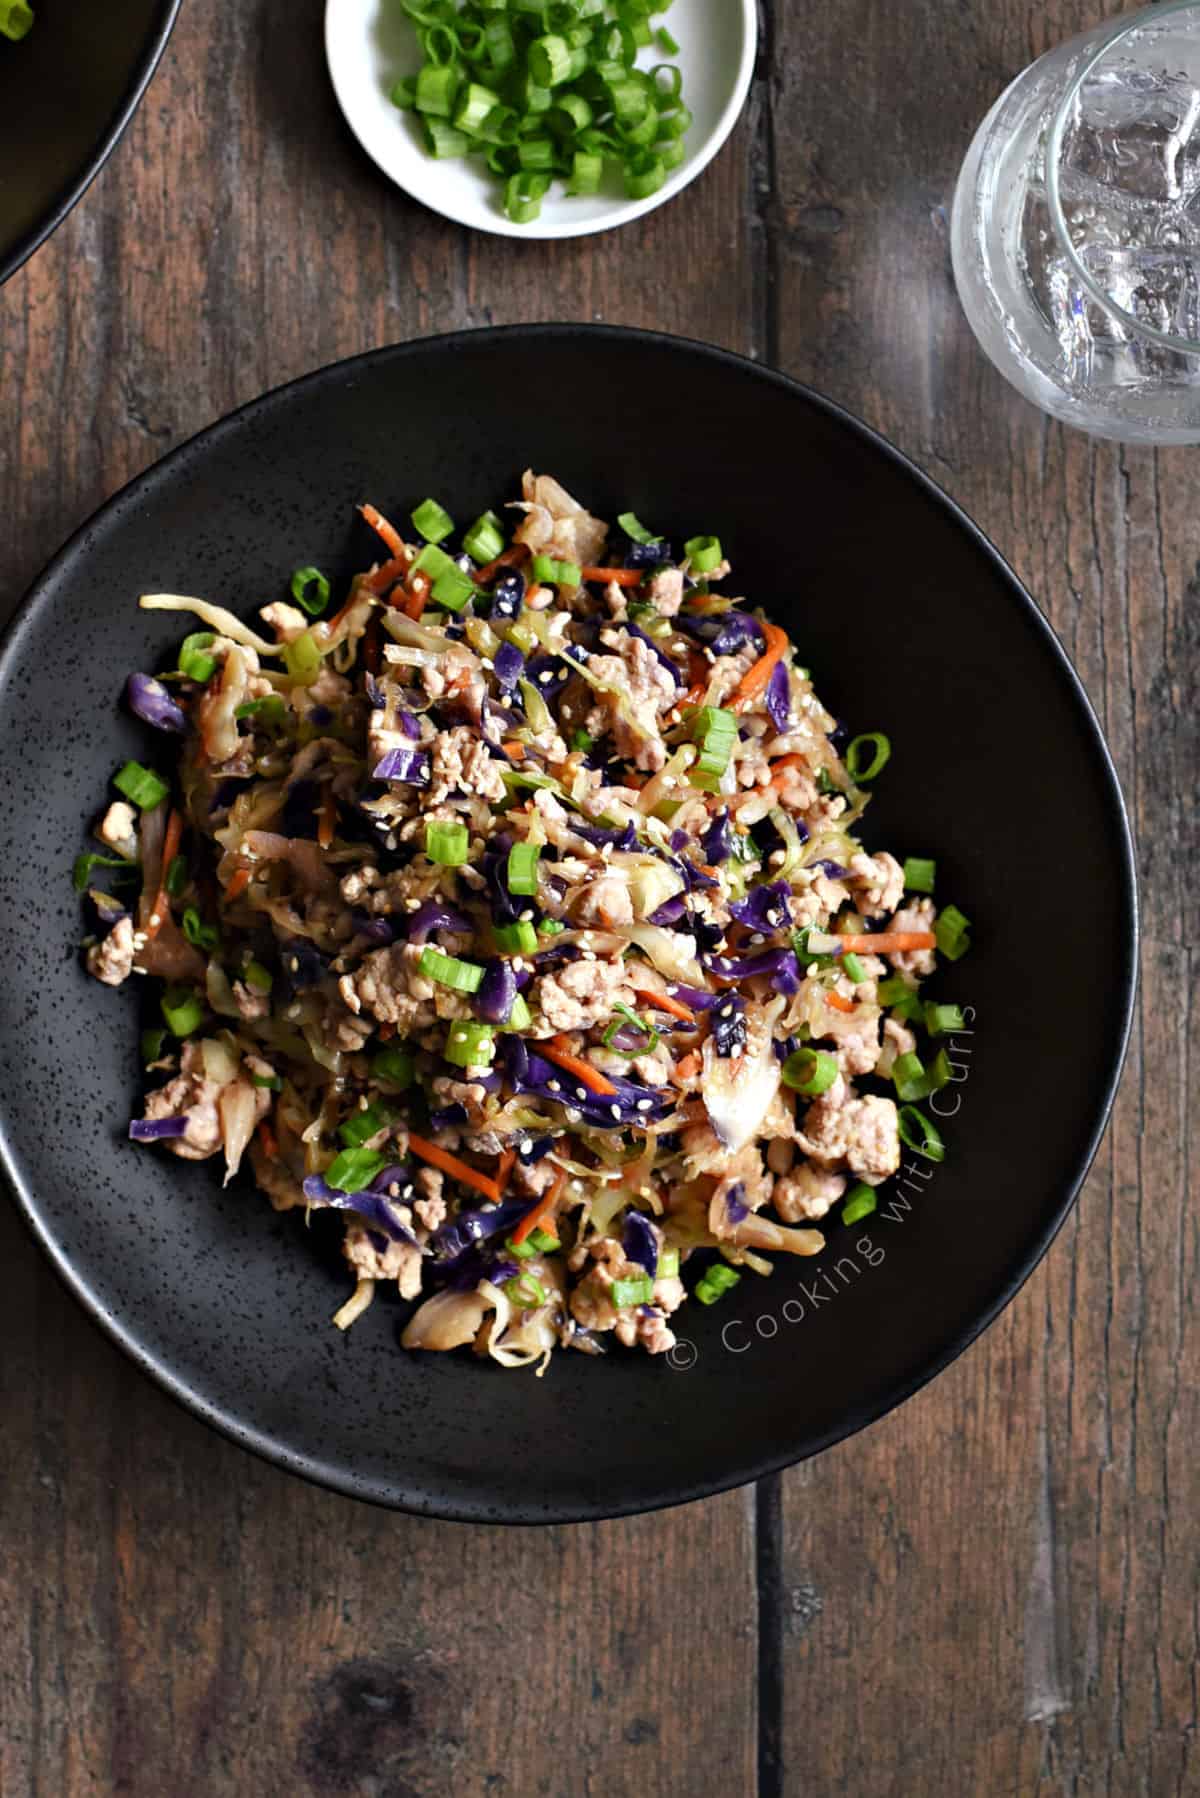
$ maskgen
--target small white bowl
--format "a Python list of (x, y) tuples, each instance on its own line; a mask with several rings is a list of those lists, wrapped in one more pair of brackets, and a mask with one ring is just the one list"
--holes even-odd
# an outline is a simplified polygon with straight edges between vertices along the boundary
[(334, 90), (351, 129), (372, 159), (403, 190), (444, 216), (477, 230), (530, 239), (560, 239), (605, 231), (643, 216), (676, 195), (703, 170), (728, 137), (745, 101), (753, 70), (757, 38), (756, 0), (678, 0), (650, 23), (665, 26), (681, 47), (677, 58), (644, 51), (639, 62), (678, 61), (683, 77), (683, 98), (694, 117), (684, 142), (685, 158), (655, 194), (635, 201), (624, 196), (619, 170), (606, 171), (604, 189), (592, 196), (569, 197), (558, 180), (543, 201), (540, 218), (526, 225), (514, 224), (503, 215), (501, 179), (490, 174), (479, 157), (438, 161), (425, 152), (414, 117), (394, 107), (389, 92), (400, 78), (417, 73), (421, 57), (412, 21), (394, 0), (327, 0), (325, 20), (326, 53)]

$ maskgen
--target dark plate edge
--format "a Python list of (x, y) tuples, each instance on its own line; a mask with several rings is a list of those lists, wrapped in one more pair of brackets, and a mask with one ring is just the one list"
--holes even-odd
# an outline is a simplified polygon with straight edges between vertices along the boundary
[(1112, 1110), (1130, 1040), (1136, 998), (1140, 927), (1133, 839), (1124, 797), (1108, 747), (1089, 696), (1052, 627), (996, 547), (952, 497), (910, 459), (852, 413), (793, 378), (729, 350), (679, 336), (610, 325), (524, 324), (447, 333), (380, 347), (322, 367), (261, 395), (193, 435), (118, 490), (77, 530), (38, 575), (0, 637), (0, 697), (9, 676), (9, 664), (46, 585), (104, 519), (137, 500), (141, 489), (164, 477), (177, 460), (280, 402), (295, 389), (325, 381), (333, 374), (355, 377), (377, 361), (420, 353), (438, 344), (447, 354), (476, 342), (578, 336), (658, 345), (668, 353), (679, 348), (752, 374), (827, 413), (883, 454), (926, 495), (945, 507), (995, 566), (1013, 597), (1042, 638), (1080, 709), (1104, 773), (1121, 862), (1121, 900), (1128, 935), (1117, 977), (1122, 993), (1122, 1022), (1101, 1100), (1076, 1171), (1054, 1213), (996, 1297), (975, 1321), (885, 1396), (851, 1411), (832, 1429), (798, 1449), (785, 1450), (765, 1463), (738, 1469), (666, 1494), (588, 1507), (528, 1506), (498, 1512), (486, 1502), (449, 1501), (357, 1481), (352, 1474), (297, 1454), (208, 1404), (127, 1337), (118, 1319), (102, 1307), (41, 1230), (35, 1204), (18, 1179), (4, 1121), (0, 1116), (0, 1167), (29, 1229), (65, 1286), (116, 1345), (184, 1407), (242, 1447), (273, 1464), (350, 1498), (447, 1521), (514, 1526), (598, 1521), (667, 1509), (731, 1490), (817, 1455), (885, 1416), (925, 1386), (975, 1342), (1009, 1304), (1041, 1262), (1069, 1214), (1096, 1155)]
[(21, 238), (0, 262), (0, 286), (16, 273), (67, 217), (101, 171), (127, 128), (153, 77), (175, 24), (183, 0), (162, 0), (158, 25), (117, 110), (105, 128), (98, 146), (80, 177), (57, 193), (43, 219)]

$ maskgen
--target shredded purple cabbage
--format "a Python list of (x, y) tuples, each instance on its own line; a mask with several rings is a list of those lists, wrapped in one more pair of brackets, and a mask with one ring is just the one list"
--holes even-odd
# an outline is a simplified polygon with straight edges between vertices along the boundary
[(845, 866), (833, 860), (823, 859), (812, 864), (813, 867), (820, 870), (831, 880), (839, 880), (845, 877), (849, 871)]
[(744, 1201), (745, 1188), (743, 1183), (738, 1183), (729, 1189), (725, 1196), (725, 1203), (727, 1216), (730, 1222), (734, 1224), (740, 1223), (748, 1214), (749, 1208)]
[(703, 964), (708, 971), (723, 979), (739, 981), (761, 975), (775, 975), (795, 964), (795, 954), (791, 948), (781, 948), (750, 956), (708, 954), (701, 957)]
[(364, 938), (377, 945), (386, 946), (393, 942), (395, 934), (392, 923), (385, 917), (378, 917), (355, 908), (351, 913), (356, 935)]
[(522, 607), (526, 591), (526, 578), (518, 569), (506, 569), (497, 578), (492, 588), (489, 615), (494, 619), (516, 619)]
[(483, 979), (474, 997), (474, 1007), (477, 1017), (486, 1022), (498, 1025), (508, 1023), (517, 995), (517, 983), (510, 962), (499, 958), (491, 958), (485, 962)]
[(787, 668), (781, 659), (773, 669), (765, 694), (766, 709), (777, 731), (782, 734), (787, 730), (790, 722), (790, 682)]
[(503, 691), (510, 693), (525, 671), (525, 658), (515, 645), (506, 642), (502, 644), (495, 654), (493, 666), (497, 681)]
[(571, 831), (593, 846), (598, 847), (609, 845), (620, 852), (633, 852), (638, 846), (636, 828), (632, 821), (621, 827), (607, 827), (588, 825), (572, 818), (570, 826)]
[(470, 933), (473, 928), (471, 921), (464, 913), (445, 900), (432, 898), (424, 901), (405, 921), (407, 940), (418, 943), (424, 943), (431, 932), (447, 931), (464, 934)]
[(724, 995), (713, 1013), (713, 1038), (717, 1055), (722, 1058), (729, 1058), (742, 1052), (747, 1043), (747, 1029), (744, 1000), (735, 995)]
[(624, 1251), (628, 1259), (640, 1266), (653, 1277), (656, 1272), (658, 1259), (658, 1242), (656, 1233), (648, 1218), (640, 1211), (630, 1210), (626, 1215), (622, 1240)]
[(131, 708), (138, 717), (155, 728), (182, 733), (188, 729), (187, 716), (162, 683), (152, 676), (134, 672), (129, 675), (126, 686), (126, 697)]
[(430, 773), (429, 757), (422, 751), (401, 746), (387, 752), (373, 770), (372, 778), (378, 780), (393, 780), (420, 786), (428, 784)]
[(675, 998), (695, 1012), (709, 1011), (719, 1003), (720, 995), (677, 983), (671, 983), (667, 990)]
[(790, 919), (788, 902), (790, 889), (785, 881), (756, 886), (743, 899), (731, 902), (729, 906), (730, 915), (738, 922), (757, 932), (771, 934), (788, 926)]
[(525, 1070), (518, 1076), (514, 1071), (515, 1056), (509, 1063), (509, 1077), (516, 1089), (553, 1101), (578, 1111), (586, 1123), (595, 1128), (620, 1129), (632, 1123), (643, 1124), (656, 1121), (667, 1114), (673, 1102), (671, 1094), (615, 1076), (607, 1076), (617, 1090), (613, 1095), (596, 1094), (539, 1054), (525, 1051)]
[(343, 1192), (329, 1186), (320, 1175), (310, 1175), (303, 1181), (303, 1191), (310, 1205), (319, 1208), (329, 1208), (354, 1212), (364, 1223), (381, 1232), (394, 1242), (415, 1243), (415, 1238), (410, 1230), (400, 1222), (390, 1201), (380, 1193), (373, 1190)]
[(719, 866), (734, 855), (735, 832), (728, 811), (723, 809), (715, 815), (701, 837), (701, 842), (707, 863), (713, 866)]
[(446, 1106), (429, 1112), (429, 1130), (435, 1135), (446, 1129), (459, 1127), (468, 1121), (469, 1115), (466, 1106), (459, 1102), (454, 1102)]
[(670, 927), (679, 923), (686, 913), (686, 901), (682, 895), (677, 895), (665, 902), (651, 914), (648, 921), (653, 925)]
[(369, 670), (364, 675), (364, 688), (372, 710), (383, 709), (386, 705), (386, 694), (377, 679)]
[(151, 1120), (141, 1119), (131, 1121), (129, 1128), (129, 1137), (136, 1142), (147, 1142), (181, 1138), (188, 1128), (188, 1115), (180, 1115)]

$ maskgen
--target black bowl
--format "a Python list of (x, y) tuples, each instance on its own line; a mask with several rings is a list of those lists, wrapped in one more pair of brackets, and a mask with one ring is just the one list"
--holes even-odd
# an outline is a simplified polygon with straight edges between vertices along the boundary
[(175, 21), (179, 0), (32, 0), (37, 20), (27, 38), (16, 44), (0, 37), (0, 283), (7, 279), (58, 225), (84, 193), (115, 146), (148, 85)]
[[(0, 843), (0, 1119), (4, 1159), (29, 1222), (69, 1286), (130, 1355), (201, 1416), (281, 1464), (350, 1494), (441, 1516), (481, 1520), (568, 1520), (629, 1512), (711, 1494), (822, 1449), (887, 1411), (955, 1357), (1013, 1296), (1058, 1229), (1092, 1157), (1113, 1096), (1130, 1019), (1136, 950), (1135, 885), (1122, 798), (1094, 716), (1060, 646), (1015, 578), (970, 522), (912, 466), (852, 418), (786, 379), (727, 354), (650, 334), (549, 326), (482, 332), (382, 350), (300, 380), (216, 425), (130, 485), (72, 540), (34, 587), (0, 657), (0, 757), (7, 793)], [(461, 1356), (410, 1357), (396, 1346), (400, 1309), (381, 1302), (343, 1339), (328, 1323), (348, 1285), (295, 1217), (279, 1218), (245, 1185), (222, 1191), (215, 1164), (183, 1165), (123, 1140), (139, 1089), (136, 1003), (88, 980), (73, 949), (82, 925), (68, 874), (116, 763), (160, 749), (116, 703), (127, 670), (165, 665), (184, 623), (136, 609), (139, 591), (205, 594), (243, 611), (282, 593), (288, 571), (309, 561), (346, 575), (365, 557), (352, 507), (366, 497), (399, 517), (431, 493), (463, 520), (511, 495), (526, 464), (552, 472), (604, 517), (626, 508), (674, 535), (716, 531), (734, 560), (737, 590), (765, 603), (790, 630), (832, 708), (855, 729), (887, 731), (895, 751), (868, 817), (873, 841), (938, 859), (939, 891), (975, 920), (975, 950), (938, 980), (938, 993), (971, 1009), (952, 1051), (960, 1081), (939, 1096), (949, 1157), (889, 1183), (876, 1218), (833, 1232), (825, 1255), (743, 1283), (717, 1308), (688, 1307), (672, 1357), (558, 1355), (542, 1379)]]

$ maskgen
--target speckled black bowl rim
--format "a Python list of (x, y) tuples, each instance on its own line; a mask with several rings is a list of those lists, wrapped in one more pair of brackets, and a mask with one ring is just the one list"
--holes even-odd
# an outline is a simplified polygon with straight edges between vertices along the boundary
[[(1130, 1037), (1137, 980), (1139, 925), (1133, 840), (1123, 795), (1096, 713), (1066, 653), (1039, 608), (995, 547), (956, 502), (895, 447), (854, 415), (798, 381), (727, 350), (681, 337), (608, 325), (545, 324), (498, 327), (441, 335), (376, 349), (314, 371), (245, 405), (188, 440), (119, 491), (72, 537), (34, 583), (0, 642), (0, 695), (9, 678), (24, 633), (37, 617), (47, 586), (87, 545), (98, 524), (152, 500), (156, 486), (173, 478), (193, 458), (273, 409), (287, 408), (292, 396), (346, 376), (433, 354), (450, 355), (465, 344), (586, 336), (595, 341), (638, 342), (670, 353), (680, 349), (780, 389), (824, 412), (892, 463), (916, 488), (942, 506), (988, 559), (1073, 696), (1106, 787), (1113, 859), (1118, 864), (1124, 943), (1121, 961), (1107, 974), (1121, 997), (1121, 1026), (1111, 1045), (1105, 1078), (1096, 1096), (1093, 1126), (1056, 1210), (1008, 1281), (974, 1320), (878, 1400), (848, 1409), (836, 1427), (706, 1481), (685, 1482), (651, 1500), (637, 1498), (585, 1512), (576, 1507), (547, 1515), (546, 1507), (499, 1517), (489, 1509), (486, 1522), (518, 1524), (591, 1521), (663, 1509), (730, 1490), (821, 1453), (892, 1411), (958, 1358), (1001, 1313), (1037, 1267), (1071, 1210), (1100, 1144), (1114, 1101)], [(240, 1445), (281, 1468), (353, 1498), (454, 1521), (484, 1522), (484, 1507), (452, 1500), (418, 1503), (398, 1485), (365, 1487), (352, 1468), (303, 1454), (212, 1404), (177, 1376), (168, 1360), (149, 1355), (133, 1340), (121, 1318), (105, 1308), (42, 1226), (36, 1194), (21, 1180), (9, 1146), (3, 1095), (0, 1091), (0, 1165), (16, 1195), (25, 1220), (66, 1286), (116, 1344), (184, 1406)]]
[(41, 220), (6, 249), (0, 246), (0, 286), (16, 273), (58, 227), (84, 195), (111, 155), (138, 107), (156, 70), (175, 24), (183, 0), (163, 0), (159, 14), (159, 22), (137, 64), (125, 94), (103, 132), (87, 164), (76, 179), (58, 192)]

